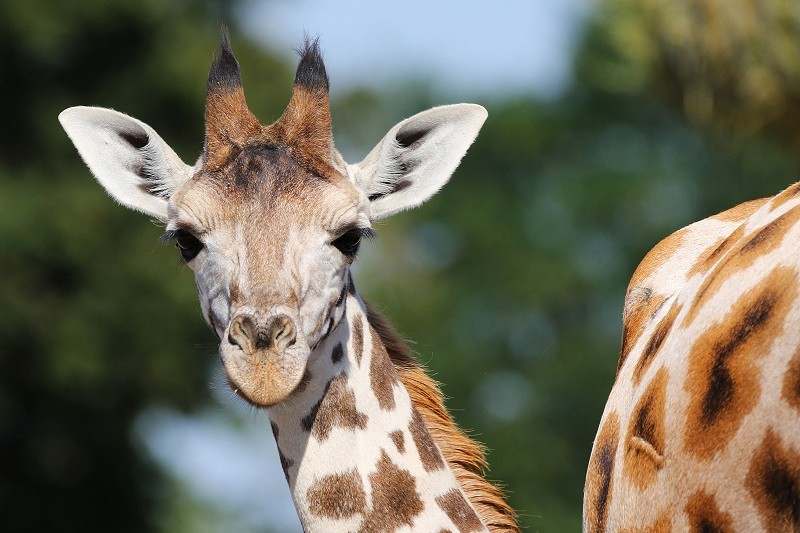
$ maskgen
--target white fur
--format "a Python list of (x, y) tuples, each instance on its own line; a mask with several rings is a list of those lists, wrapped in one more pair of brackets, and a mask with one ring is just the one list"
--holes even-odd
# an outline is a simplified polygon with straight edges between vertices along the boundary
[[(95, 177), (111, 196), (121, 204), (154, 217), (162, 221), (167, 221), (167, 199), (192, 176), (193, 168), (184, 163), (153, 129), (145, 123), (119, 112), (102, 108), (78, 106), (64, 110), (59, 116), (59, 120), (85, 162)], [(124, 139), (123, 135), (147, 137), (147, 144), (141, 148), (137, 148)]]
[[(370, 202), (370, 219), (374, 221), (386, 218), (398, 212), (416, 207), (433, 196), (449, 179), (489, 115), (482, 106), (474, 104), (456, 104), (432, 108), (406, 119), (394, 126), (362, 162), (347, 167), (352, 181), (369, 197), (379, 196)], [(397, 139), (398, 135), (410, 131), (420, 131), (425, 133), (418, 141), (406, 147), (401, 146)], [(396, 192), (391, 192), (402, 181), (409, 182), (406, 187)]]

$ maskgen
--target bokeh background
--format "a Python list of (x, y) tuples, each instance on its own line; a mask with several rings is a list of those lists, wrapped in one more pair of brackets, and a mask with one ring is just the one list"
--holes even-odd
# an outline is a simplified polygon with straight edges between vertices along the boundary
[(594, 432), (613, 379), (620, 342), (622, 301), (627, 281), (646, 250), (672, 231), (745, 200), (777, 193), (800, 175), (800, 4), (792, 0), (548, 0), (496, 2), (358, 2), (218, 0), (4, 0), (0, 5), (0, 503), (3, 531), (300, 531), (263, 414), (233, 404), (219, 381), (214, 339), (201, 320), (191, 275), (172, 250), (156, 242), (161, 230), (145, 218), (114, 205), (90, 176), (55, 119), (64, 107), (81, 104), (109, 106), (147, 121), (190, 163), (201, 151), (205, 77), (222, 19), (230, 25), (250, 107), (266, 122), (278, 117), (288, 100), (296, 58), (291, 51), (305, 32), (321, 35), (331, 78), (336, 144), (351, 161), (361, 158), (394, 122), (434, 104), (478, 101), (489, 109), (489, 120), (448, 187), (423, 208), (386, 221), (358, 264), (359, 289), (392, 319), (443, 386), (456, 419), (489, 447), (490, 477), (503, 481), (527, 531), (578, 531), (583, 479)]

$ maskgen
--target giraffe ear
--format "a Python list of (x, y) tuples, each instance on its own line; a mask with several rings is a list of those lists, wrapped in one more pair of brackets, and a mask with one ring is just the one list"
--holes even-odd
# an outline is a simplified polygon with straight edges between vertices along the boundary
[(192, 176), (192, 167), (184, 163), (150, 126), (124, 114), (108, 109), (92, 107), (71, 107), (59, 114), (60, 122), (94, 176), (112, 197), (122, 205), (164, 221), (167, 219), (167, 202), (170, 196)]
[(382, 140), (361, 163), (350, 166), (351, 176), (357, 186), (361, 188), (370, 200), (370, 219), (375, 220), (384, 219), (398, 212), (416, 207), (431, 197), (447, 182), (478, 133), (488, 115), (484, 107), (474, 104), (457, 104), (432, 108), (402, 121), (391, 129)]

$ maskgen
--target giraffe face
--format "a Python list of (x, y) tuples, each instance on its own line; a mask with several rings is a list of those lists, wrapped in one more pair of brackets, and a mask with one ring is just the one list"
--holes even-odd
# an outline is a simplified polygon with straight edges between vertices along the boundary
[(220, 51), (209, 72), (205, 116), (205, 150), (195, 166), (186, 165), (150, 125), (113, 110), (89, 107), (69, 107), (58, 118), (97, 180), (117, 202), (167, 223), (167, 235), (176, 240), (182, 257), (194, 271), (204, 317), (220, 339), (220, 355), (232, 388), (253, 404), (264, 407), (281, 401), (297, 387), (312, 351), (342, 317), (346, 292), (354, 288), (348, 272), (361, 236), (370, 233), (370, 223), (424, 203), (447, 182), (488, 116), (484, 107), (472, 104), (447, 105), (424, 111), (396, 124), (360, 163), (347, 165), (333, 145), (327, 75), (317, 43), (307, 42), (297, 70), (290, 101), (283, 115), (268, 127), (261, 124), (245, 103), (238, 62), (233, 55), (227, 33), (223, 33)]
[(349, 267), (355, 257), (360, 238), (371, 231), (366, 196), (341, 174), (319, 177), (298, 165), (286, 146), (257, 146), (243, 150), (220, 170), (201, 170), (169, 200), (167, 234), (176, 238), (178, 249), (195, 275), (203, 316), (220, 339), (220, 355), (230, 385), (238, 394), (257, 406), (268, 406), (283, 400), (301, 381), (311, 351), (341, 319), (350, 282)]

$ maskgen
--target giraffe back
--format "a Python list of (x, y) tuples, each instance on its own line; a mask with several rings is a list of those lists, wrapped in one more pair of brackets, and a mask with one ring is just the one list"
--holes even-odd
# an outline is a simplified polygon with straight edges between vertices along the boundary
[(680, 230), (657, 245), (642, 261), (629, 286), (625, 302), (623, 344), (616, 378), (601, 421), (588, 468), (584, 502), (584, 530), (589, 531), (660, 531), (664, 530), (743, 531), (791, 531), (800, 528), (800, 280), (800, 185), (795, 185), (774, 197), (751, 201)]

